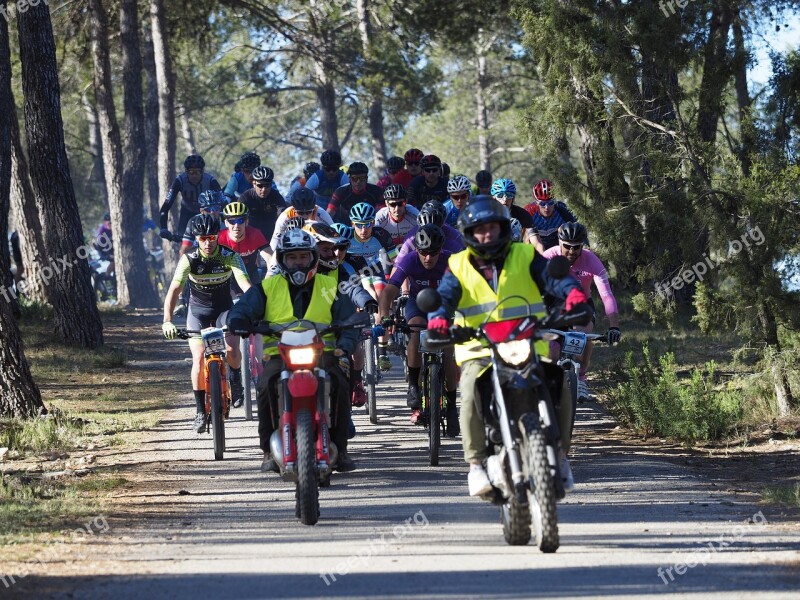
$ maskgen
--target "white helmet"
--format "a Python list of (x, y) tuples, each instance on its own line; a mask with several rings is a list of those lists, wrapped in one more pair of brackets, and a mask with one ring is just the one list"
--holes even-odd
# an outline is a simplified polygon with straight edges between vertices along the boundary
[(462, 175), (457, 175), (450, 179), (447, 184), (447, 194), (463, 191), (471, 191), (471, 182), (466, 176)]

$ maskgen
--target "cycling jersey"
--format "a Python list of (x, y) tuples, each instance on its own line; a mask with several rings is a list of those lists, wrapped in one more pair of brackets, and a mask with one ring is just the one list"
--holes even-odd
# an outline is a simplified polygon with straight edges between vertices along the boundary
[(401, 289), (404, 281), (408, 280), (410, 294), (413, 298), (424, 288), (436, 288), (441, 280), (448, 266), (448, 260), (450, 253), (446, 251), (441, 251), (436, 263), (432, 269), (425, 268), (420, 259), (419, 254), (415, 251), (398, 258), (395, 263), (388, 283)]
[(445, 224), (454, 227), (456, 226), (458, 217), (460, 213), (460, 211), (454, 204), (452, 200), (448, 200), (443, 204), (447, 212), (447, 216), (445, 220)]
[(427, 201), (433, 200), (437, 200), (443, 203), (449, 199), (449, 195), (447, 191), (447, 178), (439, 177), (435, 186), (430, 188), (426, 183), (424, 175), (419, 175), (411, 181), (407, 188), (407, 198), (408, 204), (420, 209)]
[(344, 185), (335, 190), (327, 207), (327, 211), (337, 223), (350, 224), (349, 212), (354, 205), (363, 202), (367, 203), (377, 210), (379, 206), (383, 205), (383, 190), (374, 184), (367, 183), (365, 191), (360, 194), (354, 194), (351, 184)]
[[(251, 283), (257, 283), (260, 279), (258, 272), (258, 260), (259, 252), (268, 246), (268, 242), (260, 230), (248, 225), (245, 230), (244, 238), (238, 242), (235, 241), (231, 238), (229, 229), (222, 231), (219, 236), (218, 241), (219, 244), (237, 253), (241, 257)], [(234, 281), (233, 288), (237, 294), (243, 292)]]
[(267, 240), (271, 238), (275, 229), (275, 224), (279, 214), (285, 209), (286, 205), (284, 198), (277, 190), (273, 188), (266, 198), (259, 197), (255, 189), (248, 190), (242, 194), (239, 200), (247, 206), (248, 210), (249, 227), (254, 227), (260, 230)]
[(389, 207), (384, 207), (377, 212), (375, 219), (375, 226), (380, 227), (388, 231), (392, 238), (393, 243), (397, 246), (402, 245), (411, 230), (417, 227), (417, 216), (419, 212), (416, 208), (407, 205), (405, 214), (402, 220), (396, 222), (390, 211)]
[[(583, 290), (587, 297), (591, 298), (591, 285), (593, 280), (604, 304), (606, 315), (618, 313), (618, 308), (611, 287), (606, 270), (599, 257), (585, 247), (576, 261), (570, 268), (571, 274), (577, 278), (581, 284)], [(547, 259), (562, 255), (561, 248), (559, 244), (548, 249), (543, 253), (543, 257)]]
[(189, 181), (187, 173), (183, 172), (175, 179), (169, 190), (166, 198), (160, 209), (160, 229), (168, 229), (168, 215), (177, 196), (181, 194), (181, 202), (178, 231), (182, 231), (191, 216), (199, 213), (199, 195), (207, 190), (220, 191), (220, 183), (210, 174), (204, 172), (198, 184), (194, 185)]
[(576, 222), (577, 218), (567, 207), (565, 203), (558, 201), (555, 205), (555, 210), (552, 215), (548, 218), (542, 216), (537, 202), (533, 202), (527, 205), (525, 209), (533, 218), (533, 227), (537, 232), (538, 238), (546, 250), (558, 244), (557, 231), (560, 226), (567, 222)]
[(233, 304), (231, 294), (231, 287), (232, 275), (240, 287), (249, 282), (249, 278), (247, 274), (241, 257), (232, 250), (218, 245), (214, 252), (210, 256), (205, 256), (198, 247), (181, 256), (173, 278), (172, 283), (182, 286), (188, 281), (190, 293), (189, 304), (202, 310), (211, 308), (221, 311), (230, 309)]
[(322, 169), (309, 176), (305, 187), (314, 191), (317, 205), (324, 209), (327, 207), (333, 194), (339, 187), (349, 184), (349, 179), (346, 173), (340, 170), (333, 174), (333, 178), (329, 178)]
[(371, 237), (367, 240), (362, 242), (353, 237), (351, 244), (347, 251), (347, 261), (358, 271), (368, 278), (383, 279), (385, 272), (389, 270), (391, 263), (397, 254), (397, 250), (388, 232), (380, 227), (373, 227)]
[(524, 229), (530, 229), (534, 228), (534, 218), (523, 207), (513, 204), (512, 205), (509, 211), (511, 217), (516, 218)]
[(401, 185), (407, 189), (415, 177), (406, 169), (402, 169), (396, 174), (392, 180), (392, 183)]
[[(273, 233), (270, 239), (269, 245), (274, 250), (277, 246), (278, 239), (286, 231), (286, 224), (289, 219), (299, 216), (294, 208), (290, 206), (282, 211), (275, 222)], [(315, 207), (314, 212), (311, 217), (305, 218), (306, 222), (315, 221), (331, 225), (333, 221), (327, 211), (319, 207)]]
[[(462, 237), (459, 231), (446, 224), (442, 227), (445, 237), (445, 241), (443, 246), (443, 250), (453, 254), (460, 252), (466, 248)], [(398, 252), (398, 258), (410, 253), (415, 253), (416, 249), (414, 245), (414, 236), (419, 227), (416, 227), (409, 232), (408, 237)]]

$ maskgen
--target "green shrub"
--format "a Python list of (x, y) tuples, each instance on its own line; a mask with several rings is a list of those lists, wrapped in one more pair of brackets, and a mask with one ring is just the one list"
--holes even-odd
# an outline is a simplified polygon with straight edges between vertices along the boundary
[(641, 363), (636, 363), (633, 352), (627, 352), (624, 367), (627, 381), (617, 386), (610, 394), (612, 410), (624, 424), (646, 435), (673, 438), (690, 445), (696, 442), (718, 439), (726, 435), (736, 424), (742, 413), (741, 399), (736, 392), (714, 389), (715, 362), (708, 362), (702, 369), (694, 368), (687, 381), (680, 381), (674, 354), (669, 352), (656, 360), (652, 355), (648, 346), (644, 345)]

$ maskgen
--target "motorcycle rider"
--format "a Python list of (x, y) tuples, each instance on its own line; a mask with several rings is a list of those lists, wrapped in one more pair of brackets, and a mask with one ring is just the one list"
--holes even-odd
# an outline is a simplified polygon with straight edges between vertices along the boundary
[[(566, 312), (589, 301), (577, 281), (572, 277), (556, 280), (546, 272), (547, 261), (529, 244), (512, 243), (510, 216), (507, 208), (489, 196), (479, 195), (472, 199), (460, 213), (458, 225), (467, 246), (467, 251), (452, 255), (438, 289), (442, 299), (442, 307), (428, 315), (428, 331), (431, 338), (448, 338), (448, 330), (456, 310), (464, 315), (457, 320), (460, 324), (476, 327), (487, 321), (505, 320), (496, 309), (499, 300), (508, 298), (502, 309), (512, 309), (519, 316), (531, 315), (541, 318), (545, 316), (543, 294), (566, 301)], [(470, 495), (478, 496), (488, 493), (492, 487), (483, 465), (487, 449), (484, 425), (477, 408), (476, 379), (490, 363), (488, 349), (476, 348), (474, 342), (455, 346), (456, 361), (462, 368), (460, 385), (462, 397), (460, 421), (465, 461), (470, 464), (468, 483)], [(562, 431), (561, 471), (566, 490), (575, 485), (566, 455), (569, 449), (570, 431)], [(572, 417), (571, 403), (561, 401), (559, 405), (560, 423), (565, 423), (563, 411), (569, 411), (569, 421)], [(547, 342), (537, 342), (540, 355), (547, 356)]]
[[(284, 325), (301, 318), (324, 324), (343, 321), (355, 313), (355, 306), (347, 295), (338, 291), (336, 278), (318, 273), (319, 252), (315, 238), (303, 229), (292, 229), (282, 234), (275, 252), (275, 261), (281, 275), (264, 279), (259, 286), (253, 286), (229, 312), (227, 322), (229, 331), (238, 335), (249, 335), (253, 323), (260, 320), (275, 325)], [(350, 407), (349, 386), (344, 370), (350, 370), (349, 357), (355, 349), (360, 334), (355, 330), (346, 328), (335, 339), (326, 337), (322, 363), (331, 380), (331, 438), (340, 452), (335, 469), (343, 472), (355, 470), (355, 462), (347, 455), (347, 439)], [(279, 424), (277, 380), (284, 366), (277, 347), (277, 340), (273, 339), (265, 343), (264, 357), (267, 361), (262, 376), (259, 380), (257, 403), (258, 407), (260, 446), (264, 454), (261, 470), (277, 472), (278, 468), (270, 452), (270, 436)]]

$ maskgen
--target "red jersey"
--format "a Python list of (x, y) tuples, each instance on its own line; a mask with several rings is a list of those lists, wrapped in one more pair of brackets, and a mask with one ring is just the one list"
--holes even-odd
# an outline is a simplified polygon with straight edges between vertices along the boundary
[(247, 226), (245, 232), (245, 237), (239, 242), (234, 242), (230, 236), (230, 230), (226, 229), (220, 232), (218, 239), (218, 243), (232, 250), (240, 255), (251, 278), (251, 281), (255, 282), (254, 275), (257, 271), (257, 264), (258, 252), (268, 246), (268, 242), (260, 230), (251, 226)]
[(409, 173), (407, 169), (402, 169), (393, 177), (392, 183), (401, 185), (407, 189), (409, 185), (414, 178), (414, 176)]

